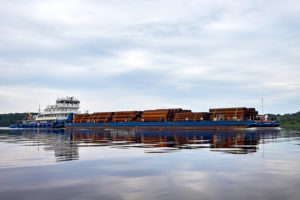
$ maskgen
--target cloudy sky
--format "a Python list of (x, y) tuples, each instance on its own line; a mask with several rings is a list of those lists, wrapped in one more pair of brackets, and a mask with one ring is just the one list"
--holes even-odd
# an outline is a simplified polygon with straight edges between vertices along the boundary
[(82, 104), (81, 109), (90, 111), (139, 110), (156, 108), (177, 107), (187, 108), (196, 111), (206, 111), (210, 108), (239, 106), (254, 107), (261, 111), (261, 100), (263, 96), (265, 113), (287, 113), (300, 111), (300, 4), (299, 0), (159, 0), (31, 0), (0, 0), (0, 113), (37, 111), (39, 103), (42, 107), (55, 102), (56, 97), (69, 96), (79, 97)]

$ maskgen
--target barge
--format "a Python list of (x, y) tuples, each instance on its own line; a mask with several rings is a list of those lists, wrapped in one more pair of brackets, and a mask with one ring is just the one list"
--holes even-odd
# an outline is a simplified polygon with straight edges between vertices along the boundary
[(77, 128), (127, 128), (132, 127), (162, 129), (199, 129), (210, 128), (214, 129), (225, 128), (239, 128), (262, 127), (276, 127), (280, 126), (280, 121), (268, 121), (265, 116), (259, 116), (255, 108), (238, 107), (230, 108), (215, 108), (209, 109), (209, 112), (193, 112), (190, 110), (186, 110), (179, 108), (136, 111), (99, 112), (81, 114), (79, 111), (79, 107), (80, 101), (71, 96), (66, 98), (61, 98), (56, 100), (56, 104), (52, 106), (48, 106), (43, 112), (26, 120), (21, 123), (11, 125), (10, 128), (68, 128), (72, 129)]

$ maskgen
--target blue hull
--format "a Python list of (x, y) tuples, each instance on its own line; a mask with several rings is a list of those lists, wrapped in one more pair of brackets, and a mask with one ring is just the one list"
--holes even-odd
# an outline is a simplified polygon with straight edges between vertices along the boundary
[(251, 127), (278, 127), (280, 126), (280, 122), (278, 121), (274, 121), (276, 122), (254, 122)]
[(72, 122), (73, 117), (73, 113), (69, 113), (68, 118), (64, 120), (57, 120), (53, 122), (39, 123), (26, 123), (12, 124), (11, 123), (10, 128), (64, 128), (66, 124)]
[(10, 128), (64, 128), (66, 122), (50, 122), (48, 123), (29, 123), (12, 124), (11, 123)]
[(234, 128), (239, 127), (243, 128), (252, 127), (277, 127), (280, 125), (279, 121), (273, 122), (256, 122), (252, 120), (247, 121), (207, 121), (185, 122), (130, 122), (108, 123), (69, 123), (66, 121), (60, 121), (47, 123), (43, 123), (37, 124), (39, 123), (21, 124), (13, 124), (9, 127), (14, 128), (65, 128), (63, 127), (70, 128), (83, 128), (81, 127), (90, 128), (101, 128), (111, 127), (116, 128), (121, 127), (119, 128), (126, 127), (147, 127), (170, 128), (206, 128), (204, 127), (211, 128), (219, 128), (217, 127), (226, 128)]
[[(108, 123), (67, 123), (66, 126), (68, 128), (77, 128), (84, 127), (88, 128), (99, 127), (99, 128), (104, 127), (137, 127), (149, 127), (170, 128), (184, 128), (206, 128), (204, 127), (211, 128), (217, 128), (219, 127), (224, 128), (228, 128), (245, 127), (243, 128), (250, 127), (255, 127), (264, 126), (264, 122), (257, 123), (252, 120), (248, 120), (250, 121), (207, 121), (185, 122), (130, 122)], [(274, 127), (279, 126), (279, 122), (275, 123), (269, 124), (266, 124), (270, 127)]]

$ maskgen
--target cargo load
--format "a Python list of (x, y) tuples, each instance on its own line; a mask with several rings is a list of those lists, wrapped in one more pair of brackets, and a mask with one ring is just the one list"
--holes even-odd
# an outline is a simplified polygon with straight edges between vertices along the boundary
[(75, 114), (74, 116), (73, 123), (103, 123), (110, 122), (112, 117), (113, 112), (97, 112), (99, 113), (87, 114)]
[(85, 123), (89, 122), (89, 121), (91, 114), (77, 114), (74, 116), (73, 123)]
[(209, 109), (210, 116), (210, 120), (213, 121), (238, 121), (253, 120), (257, 119), (258, 113), (255, 109), (256, 108), (237, 107), (235, 108), (217, 108)]
[(136, 120), (136, 118), (140, 116), (140, 112), (138, 111), (121, 111), (119, 112), (114, 112), (113, 116), (112, 117), (112, 122), (132, 122)]
[(105, 123), (110, 122), (112, 118), (113, 112), (96, 112), (98, 113), (93, 113), (90, 118), (89, 121), (89, 123)]
[(174, 117), (175, 114), (178, 113), (182, 112), (182, 109), (180, 108), (175, 108), (173, 109), (165, 109), (149, 110), (145, 110), (143, 113), (140, 121), (145, 122), (161, 122), (172, 121)]
[(187, 112), (185, 113), (176, 113), (174, 116), (173, 122), (174, 121), (208, 121), (210, 118), (210, 113), (206, 112)]

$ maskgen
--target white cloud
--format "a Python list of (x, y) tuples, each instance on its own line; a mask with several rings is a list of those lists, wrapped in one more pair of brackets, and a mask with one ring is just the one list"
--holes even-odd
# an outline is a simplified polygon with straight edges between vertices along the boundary
[[(283, 2), (279, 1), (201, 1), (195, 0), (187, 2), (182, 0), (146, 1), (83, 1), (79, 0), (51, 1), (14, 1), (0, 1), (2, 16), (0, 20), (0, 57), (1, 88), (14, 88), (19, 91), (23, 87), (29, 88), (38, 85), (46, 90), (63, 91), (67, 93), (85, 90), (88, 96), (92, 96), (95, 91), (109, 92), (108, 99), (118, 98), (114, 94), (121, 91), (128, 94), (138, 94), (144, 105), (180, 105), (193, 104), (195, 99), (213, 102), (217, 105), (237, 104), (241, 102), (254, 102), (262, 96), (270, 100), (271, 105), (278, 108), (278, 112), (290, 112), (299, 108), (295, 103), (299, 93), (298, 78), (300, 74), (299, 65), (299, 24), (298, 20), (300, 4), (296, 1)], [(111, 108), (122, 103), (122, 98), (113, 102), (108, 102), (106, 106)], [(13, 113), (15, 108), (3, 105), (0, 112), (10, 109)], [(160, 99), (155, 104), (149, 99)], [(128, 107), (135, 107), (128, 100)], [(5, 97), (15, 99), (12, 94)], [(96, 107), (92, 103), (86, 107)], [(30, 96), (33, 91), (27, 90)], [(48, 95), (49, 101), (54, 98)], [(99, 94), (96, 99), (104, 94)]]

